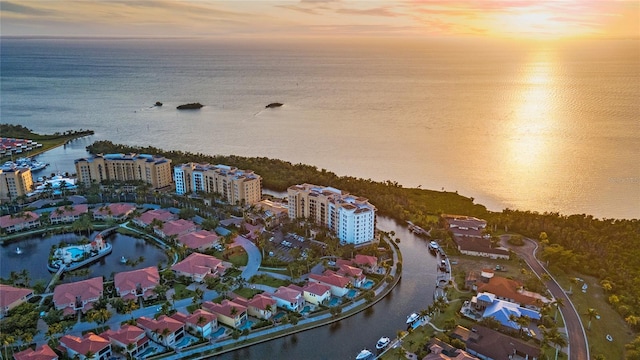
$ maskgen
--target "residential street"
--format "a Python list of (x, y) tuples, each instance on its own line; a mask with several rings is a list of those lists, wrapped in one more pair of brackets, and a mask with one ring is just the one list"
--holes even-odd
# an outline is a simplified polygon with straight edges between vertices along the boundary
[(564, 302), (564, 307), (560, 308), (565, 324), (566, 329), (568, 336), (568, 354), (570, 360), (589, 360), (589, 353), (586, 335), (579, 316), (569, 297), (536, 257), (535, 253), (538, 247), (537, 243), (533, 240), (525, 237), (525, 245), (520, 247), (509, 245), (507, 242), (509, 235), (502, 235), (501, 240), (502, 246), (509, 248), (523, 258), (538, 277), (545, 273), (552, 278), (544, 284), (555, 298), (561, 298)]

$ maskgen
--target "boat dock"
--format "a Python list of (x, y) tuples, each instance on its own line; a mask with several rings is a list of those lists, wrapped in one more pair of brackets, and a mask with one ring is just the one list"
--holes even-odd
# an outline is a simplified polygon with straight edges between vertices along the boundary
[(415, 234), (420, 235), (430, 236), (430, 232), (414, 224), (411, 221), (407, 221), (408, 226), (409, 230)]

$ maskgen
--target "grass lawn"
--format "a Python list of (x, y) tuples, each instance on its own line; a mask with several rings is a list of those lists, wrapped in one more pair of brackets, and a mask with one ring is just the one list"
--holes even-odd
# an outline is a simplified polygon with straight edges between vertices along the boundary
[[(629, 343), (633, 340), (634, 335), (621, 317), (607, 302), (608, 295), (604, 292), (597, 279), (573, 273), (565, 273), (555, 269), (553, 276), (567, 292), (571, 287), (573, 294), (569, 297), (580, 316), (586, 332), (591, 356), (602, 354), (608, 359), (624, 359), (624, 345)], [(589, 319), (586, 315), (589, 308), (594, 308), (601, 315), (599, 320), (594, 318), (591, 323), (591, 330), (587, 330)], [(569, 280), (579, 276), (587, 283), (588, 287), (586, 294), (581, 291), (582, 283), (578, 285), (573, 283)], [(606, 340), (607, 333), (613, 337), (612, 343)]]
[(243, 266), (247, 265), (248, 261), (248, 254), (242, 249), (241, 251), (237, 251), (232, 254), (229, 255), (228, 260), (231, 263), (237, 267)]
[(173, 297), (175, 299), (182, 299), (189, 298), (193, 297), (195, 293), (192, 291), (186, 288), (185, 284), (176, 283), (174, 286), (175, 293)]
[(250, 299), (255, 295), (264, 291), (256, 289), (252, 289), (249, 287), (244, 287), (233, 291), (235, 292), (234, 293), (245, 298), (246, 299)]
[(273, 277), (268, 275), (262, 274), (255, 276), (251, 278), (250, 282), (252, 283), (265, 285), (277, 288), (281, 286), (286, 286), (290, 284), (291, 282), (287, 280), (279, 279)]
[(520, 270), (523, 268), (529, 270), (528, 266), (519, 259), (518, 258), (506, 260), (502, 259), (492, 259), (477, 257), (466, 255), (453, 255), (448, 258), (453, 262), (457, 261), (457, 264), (453, 265), (452, 266), (454, 273), (464, 273), (464, 277), (460, 278), (456, 275), (456, 281), (459, 287), (464, 286), (464, 278), (468, 272), (473, 270), (480, 271), (483, 269), (495, 269), (496, 265), (500, 265), (501, 268), (506, 269), (506, 271), (494, 271), (497, 276), (519, 280), (524, 280), (523, 276)]

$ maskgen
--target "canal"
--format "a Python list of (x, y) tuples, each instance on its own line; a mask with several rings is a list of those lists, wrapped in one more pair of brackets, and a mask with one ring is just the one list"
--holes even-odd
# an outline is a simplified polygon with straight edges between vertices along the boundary
[(398, 331), (406, 329), (406, 318), (410, 313), (424, 309), (433, 302), (433, 294), (436, 284), (438, 260), (428, 251), (428, 242), (415, 236), (404, 226), (399, 225), (391, 218), (377, 217), (378, 228), (384, 231), (394, 231), (396, 237), (401, 239), (399, 245), (403, 258), (403, 277), (397, 287), (387, 296), (369, 309), (339, 322), (276, 339), (215, 357), (226, 360), (267, 359), (352, 360), (364, 347), (375, 351), (375, 344), (381, 336), (395, 337)]
[[(65, 234), (48, 235), (44, 237), (40, 234), (27, 236), (4, 244), (0, 247), (0, 276), (7, 279), (12, 271), (19, 273), (24, 269), (28, 270), (31, 286), (38, 281), (49, 282), (53, 275), (48, 271), (46, 266), (52, 245), (58, 245), (62, 242), (69, 244), (78, 242), (86, 233), (80, 235), (72, 233), (63, 233)], [(89, 275), (75, 276), (64, 275), (62, 282), (71, 282), (99, 276), (103, 276), (105, 280), (111, 279), (113, 273), (153, 266), (157, 266), (159, 262), (167, 263), (167, 257), (163, 250), (144, 240), (121, 234), (115, 233), (107, 237), (106, 241), (114, 246), (111, 254), (88, 266), (80, 269), (89, 269)], [(130, 260), (136, 260), (141, 256), (145, 259), (133, 267), (120, 262), (122, 256)], [(15, 252), (17, 246), (23, 251), (20, 255)], [(96, 236), (97, 232), (93, 232), (88, 238), (92, 239)]]

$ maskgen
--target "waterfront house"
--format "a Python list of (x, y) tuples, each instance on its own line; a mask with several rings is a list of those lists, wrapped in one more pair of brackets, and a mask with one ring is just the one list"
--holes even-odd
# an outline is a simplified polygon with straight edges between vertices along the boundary
[(93, 218), (98, 221), (105, 221), (112, 220), (120, 222), (125, 220), (129, 215), (135, 211), (135, 206), (131, 204), (123, 203), (114, 203), (101, 207), (93, 211)]
[(88, 213), (88, 205), (84, 204), (77, 204), (79, 205), (67, 206), (63, 206), (59, 207), (50, 214), (49, 217), (51, 224), (73, 223), (75, 221), (79, 220), (82, 215)]
[(429, 352), (422, 360), (479, 360), (478, 358), (470, 354), (465, 351), (452, 346), (434, 337), (430, 341), (425, 347), (428, 348)]
[(71, 315), (80, 310), (85, 313), (92, 308), (94, 302), (96, 302), (103, 294), (103, 277), (96, 277), (90, 279), (69, 283), (57, 285), (54, 290), (53, 299), (54, 304), (57, 310), (63, 310), (63, 315)]
[(111, 343), (106, 339), (91, 332), (90, 332), (81, 337), (70, 335), (64, 335), (59, 340), (60, 345), (66, 352), (69, 358), (77, 358), (80, 360), (108, 360), (112, 355)]
[(207, 337), (218, 329), (218, 323), (216, 315), (208, 311), (201, 309), (197, 309), (191, 314), (185, 314), (178, 312), (171, 316), (172, 318), (185, 324), (187, 330), (195, 334), (203, 337)]
[(226, 271), (226, 267), (222, 263), (222, 261), (212, 256), (198, 253), (192, 253), (191, 255), (171, 267), (172, 271), (178, 276), (186, 276), (197, 282), (203, 282), (204, 278), (208, 276), (219, 277)]
[(146, 335), (154, 341), (161, 344), (166, 347), (170, 348), (174, 348), (177, 342), (185, 336), (185, 324), (182, 322), (162, 314), (157, 319), (153, 319), (142, 316), (136, 320), (138, 326), (145, 331)]
[(42, 345), (34, 350), (28, 347), (26, 350), (18, 352), (19, 353), (14, 353), (13, 358), (15, 360), (58, 360), (59, 358), (57, 354), (46, 344)]
[(322, 275), (314, 274), (309, 274), (309, 281), (318, 283), (323, 284), (329, 286), (331, 290), (331, 294), (335, 296), (342, 297), (349, 291), (350, 281), (349, 279), (334, 272), (330, 270), (326, 270)]
[(28, 229), (36, 228), (40, 226), (40, 217), (38, 214), (31, 211), (26, 211), (24, 212), (15, 214), (7, 215), (0, 217), (0, 228), (7, 234), (23, 230)]
[(442, 218), (445, 222), (449, 230), (455, 235), (480, 238), (484, 236), (483, 232), (486, 228), (487, 222), (484, 220), (469, 216), (459, 215), (451, 215), (443, 214)]
[(456, 244), (458, 249), (462, 254), (474, 256), (487, 257), (493, 259), (509, 259), (509, 251), (503, 248), (492, 248), (490, 239), (477, 237), (461, 236), (454, 234), (453, 239)]
[(220, 236), (212, 232), (205, 230), (199, 230), (178, 236), (177, 241), (181, 244), (188, 248), (196, 250), (203, 251), (211, 248), (215, 246), (219, 243)]
[(364, 270), (365, 273), (378, 273), (378, 258), (374, 256), (358, 254), (352, 259), (353, 264), (358, 267)]
[(177, 220), (178, 216), (165, 209), (155, 209), (146, 212), (137, 217), (133, 219), (134, 224), (144, 228), (152, 224), (155, 220), (159, 221), (163, 223), (170, 221)]
[(465, 284), (469, 288), (480, 293), (486, 292), (494, 294), (497, 299), (508, 301), (533, 310), (540, 310), (543, 304), (551, 302), (547, 298), (537, 293), (524, 290), (523, 284), (515, 280), (510, 279), (495, 275), (494, 271), (489, 269), (483, 269), (479, 274), (472, 270), (467, 277)]
[(139, 298), (146, 300), (157, 296), (153, 290), (157, 286), (160, 284), (160, 278), (157, 267), (154, 266), (130, 271), (117, 273), (114, 277), (114, 284), (117, 294), (124, 300), (136, 300)]
[(261, 319), (265, 319), (266, 320), (271, 318), (276, 308), (276, 300), (269, 296), (265, 294), (257, 294), (249, 300), (239, 296), (236, 296), (233, 301), (246, 307), (247, 307), (248, 315)]
[(317, 306), (318, 305), (324, 304), (329, 301), (331, 294), (330, 287), (326, 285), (314, 282), (310, 282), (302, 287), (303, 291), (303, 295), (306, 302)]
[(177, 220), (169, 221), (160, 226), (156, 226), (154, 229), (155, 234), (162, 238), (166, 238), (172, 236), (178, 237), (180, 236), (197, 230), (197, 226), (191, 221), (183, 219), (179, 219)]
[(26, 288), (20, 288), (2, 284), (0, 284), (0, 319), (7, 315), (10, 310), (24, 303), (30, 299), (33, 295), (33, 290)]
[(495, 295), (490, 293), (480, 293), (476, 296), (472, 297), (470, 304), (472, 305), (476, 311), (483, 311), (482, 318), (492, 317), (499, 322), (505, 327), (511, 329), (519, 330), (520, 326), (515, 322), (510, 319), (512, 315), (518, 318), (522, 316), (527, 316), (531, 321), (536, 322), (540, 320), (541, 316), (539, 312), (519, 306), (520, 305), (507, 301), (497, 299)]
[(304, 298), (303, 294), (302, 289), (294, 285), (289, 285), (288, 287), (280, 286), (271, 296), (276, 302), (277, 306), (285, 309), (291, 311), (299, 311), (303, 309), (304, 303)]
[(217, 316), (218, 322), (224, 324), (233, 328), (237, 328), (243, 324), (247, 319), (247, 308), (241, 304), (225, 299), (220, 304), (207, 301), (202, 304), (202, 307)]
[[(110, 341), (113, 350), (121, 352), (129, 358), (135, 359), (139, 353), (141, 353), (150, 346), (150, 341), (143, 329), (133, 325), (125, 324), (120, 329), (116, 330), (109, 329), (100, 335), (102, 337)], [(114, 350), (118, 348), (122, 350)]]
[(360, 288), (364, 283), (366, 279), (362, 269), (348, 265), (344, 264), (341, 265), (336, 273), (349, 279), (352, 286), (358, 288)]
[(467, 352), (482, 359), (520, 359), (537, 360), (540, 356), (541, 352), (539, 347), (522, 341), (499, 332), (482, 326), (476, 326), (471, 330), (458, 325), (449, 336), (458, 339), (465, 343)]

